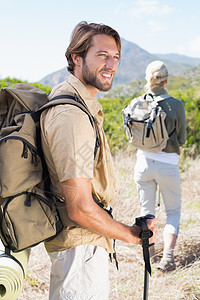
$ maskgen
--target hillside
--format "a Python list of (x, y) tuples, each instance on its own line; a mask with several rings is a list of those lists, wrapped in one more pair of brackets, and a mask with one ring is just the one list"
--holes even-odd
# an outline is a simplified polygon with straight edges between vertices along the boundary
[[(121, 61), (113, 83), (114, 88), (131, 82), (137, 80), (141, 79), (145, 77), (145, 70), (147, 65), (152, 61), (158, 59), (162, 59), (167, 65), (169, 71), (171, 75), (181, 75), (187, 70), (196, 65), (199, 60), (200, 64), (200, 59), (195, 59), (193, 58), (187, 57), (187, 64), (181, 55), (176, 54), (174, 55), (165, 55), (157, 54), (159, 55), (152, 54), (145, 50), (140, 47), (134, 43), (126, 40), (122, 38), (122, 52)], [(45, 85), (53, 86), (65, 80), (69, 74), (66, 67), (62, 69), (52, 73), (46, 76), (39, 81)]]
[[(181, 75), (177, 76), (173, 75), (170, 72), (169, 77), (169, 79), (167, 87), (168, 92), (169, 91), (181, 89), (182, 91), (184, 90), (188, 90), (194, 88), (196, 88), (200, 83), (200, 65), (199, 65), (195, 67), (192, 67), (187, 70)], [(109, 91), (104, 93), (99, 92), (99, 98), (109, 98), (128, 97), (133, 98), (135, 94), (142, 93), (144, 92), (144, 87), (146, 83), (146, 81), (143, 76), (143, 79), (139, 79), (120, 86), (114, 87)]]
[(153, 54), (158, 57), (162, 60), (167, 60), (172, 62), (176, 62), (177, 63), (182, 64), (189, 67), (194, 67), (200, 64), (200, 58), (195, 58), (184, 55), (182, 55), (174, 53), (169, 53), (171, 54)]
[(200, 65), (199, 65), (195, 67), (191, 69), (190, 69), (184, 74), (187, 80), (190, 80), (192, 82), (192, 86), (195, 86), (199, 84), (200, 82)]

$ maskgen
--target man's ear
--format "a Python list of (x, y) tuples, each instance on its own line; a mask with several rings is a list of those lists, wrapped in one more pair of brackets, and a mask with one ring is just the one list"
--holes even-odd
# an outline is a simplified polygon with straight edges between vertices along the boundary
[(75, 54), (71, 54), (72, 59), (75, 65), (80, 66), (82, 61), (82, 59), (79, 55)]

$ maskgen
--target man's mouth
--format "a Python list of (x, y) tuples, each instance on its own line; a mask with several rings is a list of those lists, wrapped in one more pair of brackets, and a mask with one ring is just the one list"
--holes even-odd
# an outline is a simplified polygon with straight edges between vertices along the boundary
[(102, 77), (106, 79), (111, 79), (113, 75), (110, 73), (102, 73)]

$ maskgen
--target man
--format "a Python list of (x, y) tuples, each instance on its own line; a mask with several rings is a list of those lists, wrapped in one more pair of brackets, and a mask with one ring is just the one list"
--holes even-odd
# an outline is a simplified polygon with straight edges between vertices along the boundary
[[(95, 202), (92, 195), (106, 208), (115, 196), (116, 182), (111, 156), (103, 128), (103, 116), (102, 107), (94, 97), (99, 90), (106, 91), (110, 89), (119, 62), (121, 51), (121, 42), (118, 33), (107, 25), (81, 22), (74, 29), (69, 46), (66, 52), (66, 57), (68, 61), (68, 69), (71, 73), (68, 80), (58, 85), (52, 90), (50, 98), (70, 92), (77, 94), (80, 100), (86, 105), (96, 121), (100, 141), (100, 145), (94, 157), (94, 152), (96, 140), (96, 135), (88, 117), (82, 110), (72, 105), (59, 105), (44, 112), (41, 119), (42, 140), (43, 148), (50, 174), (52, 191), (65, 201), (66, 207), (64, 222), (66, 227), (56, 238), (46, 244), (46, 248), (50, 256), (52, 264), (50, 283), (50, 294), (49, 299), (53, 300), (62, 299), (74, 299), (78, 300), (99, 299), (104, 300), (108, 299), (109, 291), (108, 268), (108, 254), (113, 252), (111, 239), (118, 239), (129, 243), (142, 244), (138, 236), (141, 230), (137, 225), (131, 227), (113, 220), (111, 216)], [(156, 230), (155, 219), (147, 224), (155, 236)]]

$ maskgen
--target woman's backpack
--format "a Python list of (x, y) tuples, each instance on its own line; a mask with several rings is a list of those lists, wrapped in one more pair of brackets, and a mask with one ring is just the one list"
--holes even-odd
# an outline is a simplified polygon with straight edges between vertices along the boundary
[(140, 149), (145, 151), (154, 152), (162, 151), (166, 146), (169, 136), (165, 124), (166, 113), (164, 111), (158, 103), (170, 97), (167, 93), (154, 98), (152, 94), (146, 94), (139, 97), (133, 99), (130, 104), (123, 109), (123, 119), (125, 132), (129, 141), (135, 148)]

